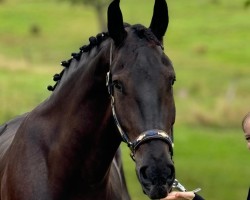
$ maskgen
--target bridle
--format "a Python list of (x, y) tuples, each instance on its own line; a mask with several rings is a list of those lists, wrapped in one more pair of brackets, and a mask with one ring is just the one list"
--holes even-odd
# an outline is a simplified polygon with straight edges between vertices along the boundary
[[(106, 85), (108, 89), (108, 92), (111, 98), (111, 106), (113, 118), (115, 122), (121, 136), (123, 142), (127, 144), (131, 151), (131, 157), (134, 161), (135, 159), (135, 154), (137, 149), (144, 143), (151, 140), (161, 140), (167, 143), (169, 147), (171, 158), (172, 160), (173, 154), (173, 149), (174, 145), (173, 140), (173, 129), (172, 125), (170, 129), (167, 133), (166, 131), (156, 129), (148, 130), (143, 132), (133, 141), (130, 140), (127, 134), (122, 128), (117, 117), (115, 109), (115, 100), (113, 90), (114, 92), (114, 85), (115, 85), (112, 80), (112, 75), (110, 69), (111, 69), (112, 61), (113, 55), (112, 57), (113, 52), (112, 48), (112, 44), (111, 42), (110, 51), (110, 62), (109, 64), (110, 68), (108, 72), (107, 71), (106, 81)], [(171, 137), (169, 135), (170, 133)]]

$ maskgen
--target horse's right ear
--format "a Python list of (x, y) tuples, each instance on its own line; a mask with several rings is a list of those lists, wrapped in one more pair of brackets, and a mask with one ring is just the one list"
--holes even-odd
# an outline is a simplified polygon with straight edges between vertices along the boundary
[(110, 37), (114, 40), (115, 44), (115, 45), (119, 46), (123, 41), (125, 38), (127, 34), (124, 28), (123, 19), (122, 13), (119, 6), (120, 0), (115, 0), (109, 5), (108, 10), (108, 29)]

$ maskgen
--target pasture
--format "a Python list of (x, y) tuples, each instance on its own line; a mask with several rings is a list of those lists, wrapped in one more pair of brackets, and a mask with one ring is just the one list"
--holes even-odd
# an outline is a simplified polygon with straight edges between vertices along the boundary
[[(250, 156), (247, 150), (241, 129), (241, 119), (250, 108), (250, 95), (249, 91), (250, 83), (249, 73), (250, 47), (249, 26), (250, 8), (244, 8), (244, 0), (218, 0), (217, 2), (210, 0), (178, 0), (168, 0), (170, 14), (170, 24), (165, 39), (165, 52), (173, 61), (177, 76), (177, 81), (174, 87), (177, 113), (175, 129), (175, 153), (174, 157), (176, 168), (177, 178), (189, 189), (202, 188), (201, 194), (207, 199), (222, 200), (237, 200), (246, 199), (250, 174), (249, 168), (250, 162)], [(1, 0), (0, 6), (0, 124), (17, 115), (30, 110), (50, 95), (46, 88), (48, 84), (53, 84), (52, 76), (56, 73), (61, 71), (60, 61), (69, 58), (71, 53), (78, 51), (79, 47), (88, 42), (89, 37), (98, 33), (98, 23), (92, 8), (67, 4), (66, 2), (42, 0)], [(141, 23), (147, 26), (151, 20), (153, 1), (134, 0), (122, 0), (121, 5), (124, 15), (124, 20), (130, 23)], [(128, 150), (123, 144), (124, 160), (129, 189), (133, 200), (146, 200), (135, 177), (134, 165), (129, 156)]]

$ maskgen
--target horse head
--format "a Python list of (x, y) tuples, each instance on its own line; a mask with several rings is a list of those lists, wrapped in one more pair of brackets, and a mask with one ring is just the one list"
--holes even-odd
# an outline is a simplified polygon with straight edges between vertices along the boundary
[(175, 171), (172, 159), (173, 150), (172, 146), (173, 126), (175, 119), (175, 107), (173, 95), (173, 86), (175, 79), (175, 73), (172, 64), (170, 60), (163, 51), (163, 37), (167, 29), (168, 23), (168, 8), (165, 0), (155, 0), (154, 12), (150, 26), (147, 28), (142, 25), (132, 25), (124, 24), (122, 14), (119, 5), (119, 0), (114, 0), (110, 5), (108, 11), (108, 28), (109, 34), (113, 41), (110, 48), (110, 70), (107, 75), (107, 85), (111, 96), (113, 116), (122, 137), (123, 141), (127, 143), (131, 150), (132, 156), (136, 164), (136, 172), (144, 192), (152, 199), (157, 199), (165, 197), (171, 189), (175, 176)]

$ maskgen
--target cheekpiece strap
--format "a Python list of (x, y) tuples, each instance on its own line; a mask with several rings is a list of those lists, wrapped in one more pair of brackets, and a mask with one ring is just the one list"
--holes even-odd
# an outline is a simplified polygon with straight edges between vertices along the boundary
[(112, 76), (110, 70), (108, 73), (107, 71), (106, 80), (106, 85), (108, 89), (108, 92), (111, 97), (113, 97), (113, 91)]

